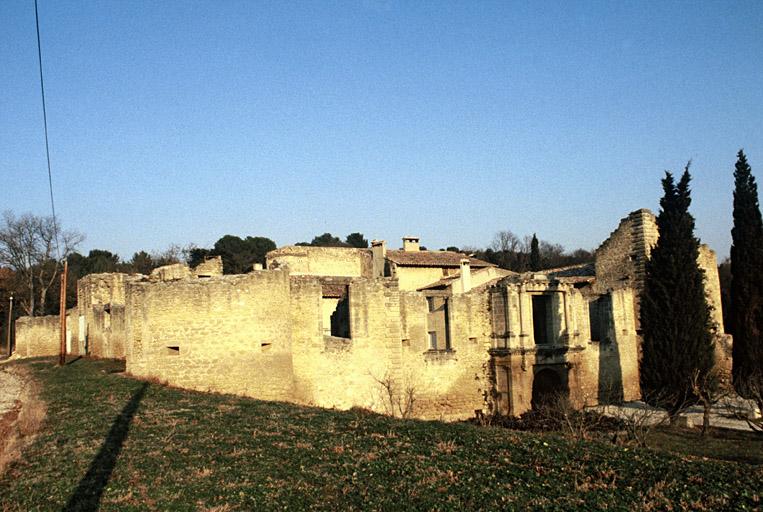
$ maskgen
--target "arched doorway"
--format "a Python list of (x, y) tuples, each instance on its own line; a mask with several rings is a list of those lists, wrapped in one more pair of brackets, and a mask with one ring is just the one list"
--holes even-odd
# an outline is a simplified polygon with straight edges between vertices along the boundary
[(531, 406), (534, 411), (544, 406), (551, 405), (560, 398), (567, 396), (567, 389), (563, 382), (558, 372), (552, 369), (547, 368), (539, 370), (535, 373), (533, 381)]

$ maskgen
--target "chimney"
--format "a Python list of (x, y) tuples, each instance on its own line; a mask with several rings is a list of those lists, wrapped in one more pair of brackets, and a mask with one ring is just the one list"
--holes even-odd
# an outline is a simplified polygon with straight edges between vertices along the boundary
[(467, 258), (462, 258), (460, 261), (460, 275), (462, 290), (463, 293), (469, 292), (471, 289), (471, 281), (470, 260)]
[(374, 278), (380, 277), (384, 277), (385, 273), (386, 255), (386, 242), (383, 240), (374, 240), (371, 242), (372, 252), (372, 270)]
[(411, 236), (404, 236), (403, 239), (403, 248), (404, 252), (419, 252), (420, 250), (419, 237)]

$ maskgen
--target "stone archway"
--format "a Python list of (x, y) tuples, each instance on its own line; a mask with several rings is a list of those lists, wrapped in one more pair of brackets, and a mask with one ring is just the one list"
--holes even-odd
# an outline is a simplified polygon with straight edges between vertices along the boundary
[(534, 411), (546, 405), (550, 405), (561, 397), (566, 397), (568, 394), (568, 389), (558, 371), (550, 368), (544, 368), (537, 371), (534, 376), (532, 388), (532, 397), (531, 406)]

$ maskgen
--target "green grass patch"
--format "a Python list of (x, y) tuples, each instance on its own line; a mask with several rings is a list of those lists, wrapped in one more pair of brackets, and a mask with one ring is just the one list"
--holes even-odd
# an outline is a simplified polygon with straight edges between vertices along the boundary
[(650, 447), (671, 452), (678, 454), (759, 465), (763, 465), (763, 436), (754, 432), (711, 428), (705, 436), (701, 436), (701, 431), (697, 428), (692, 429), (684, 428), (666, 428), (655, 429), (650, 438)]
[(48, 403), (48, 415), (38, 438), (0, 480), (2, 510), (91, 510), (99, 504), (102, 510), (271, 510), (279, 509), (436, 510), (492, 509), (515, 510), (665, 509), (752, 510), (759, 508), (763, 469), (748, 464), (707, 460), (642, 449), (618, 447), (598, 442), (572, 442), (560, 437), (463, 424), (398, 420), (362, 411), (341, 412), (236, 397), (192, 392), (134, 380), (118, 374), (123, 368), (122, 362), (81, 360), (57, 369), (51, 360), (23, 361), (41, 385), (42, 398)]

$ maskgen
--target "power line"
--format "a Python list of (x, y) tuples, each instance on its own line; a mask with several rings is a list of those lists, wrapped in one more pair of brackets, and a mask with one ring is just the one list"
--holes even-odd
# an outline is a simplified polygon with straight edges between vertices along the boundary
[(38, 10), (38, 1), (34, 0), (38, 53), (38, 57), (40, 80), (42, 103), (44, 127), (45, 144), (49, 187), (54, 233), (56, 248), (57, 260), (61, 259), (58, 236), (58, 229), (55, 208), (52, 180), (48, 135), (47, 117), (43, 73), (41, 46), (40, 32)]

